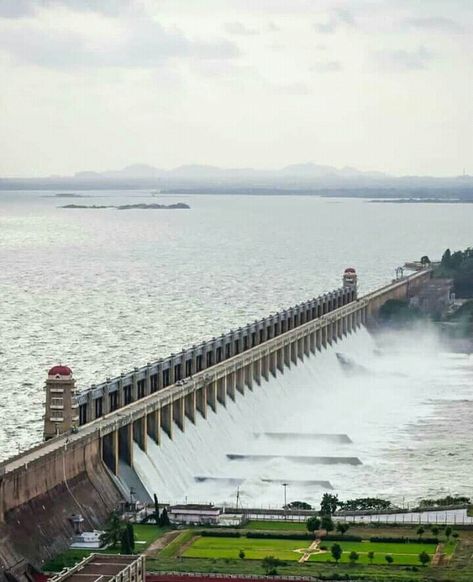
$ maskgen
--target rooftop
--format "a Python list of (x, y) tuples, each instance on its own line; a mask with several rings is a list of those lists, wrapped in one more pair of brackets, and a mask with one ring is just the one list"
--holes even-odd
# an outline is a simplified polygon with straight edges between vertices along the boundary
[(138, 555), (120, 555), (98, 554), (93, 554), (72, 568), (55, 576), (50, 580), (53, 582), (61, 582), (65, 581), (70, 582), (105, 582), (112, 579), (130, 565), (142, 558)]

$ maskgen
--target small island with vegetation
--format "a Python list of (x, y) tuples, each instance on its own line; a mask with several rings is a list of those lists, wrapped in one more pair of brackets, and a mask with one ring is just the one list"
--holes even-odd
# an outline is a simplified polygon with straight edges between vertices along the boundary
[(149, 204), (142, 203), (134, 204), (118, 205), (120, 206), (111, 205), (107, 206), (103, 205), (86, 205), (70, 204), (58, 207), (64, 209), (106, 209), (111, 208), (121, 210), (126, 210), (141, 209), (145, 210), (152, 209), (150, 210), (173, 209), (190, 209), (189, 205), (185, 203), (180, 202), (176, 203), (167, 205), (155, 203)]

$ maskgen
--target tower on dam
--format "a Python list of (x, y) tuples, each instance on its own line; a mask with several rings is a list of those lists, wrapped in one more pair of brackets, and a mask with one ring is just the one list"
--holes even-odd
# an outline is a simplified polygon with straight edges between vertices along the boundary
[(45, 385), (46, 395), (44, 425), (44, 439), (47, 440), (65, 432), (77, 425), (78, 419), (78, 407), (76, 402), (75, 389), (75, 381), (72, 375), (72, 371), (69, 367), (61, 365), (56, 365), (49, 370), (47, 379)]
[(348, 288), (352, 289), (357, 290), (357, 275), (356, 271), (353, 267), (349, 267), (345, 269), (343, 276), (343, 288)]

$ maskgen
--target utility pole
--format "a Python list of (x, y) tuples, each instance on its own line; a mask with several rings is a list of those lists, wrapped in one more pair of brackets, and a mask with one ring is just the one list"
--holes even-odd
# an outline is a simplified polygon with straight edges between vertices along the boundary
[(285, 518), (287, 517), (286, 513), (287, 509), (287, 487), (288, 483), (282, 483), (282, 485), (284, 489), (284, 507), (283, 507), (285, 514)]
[(236, 510), (238, 510), (239, 506), (239, 500), (240, 496), (239, 485), (237, 486), (236, 499)]

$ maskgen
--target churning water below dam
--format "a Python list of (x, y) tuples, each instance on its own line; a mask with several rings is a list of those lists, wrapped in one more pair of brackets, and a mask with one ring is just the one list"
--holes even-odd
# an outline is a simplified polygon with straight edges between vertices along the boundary
[(288, 369), (242, 395), (237, 393), (235, 402), (227, 398), (226, 408), (218, 402), (216, 413), (209, 409), (206, 420), (197, 413), (195, 425), (186, 419), (185, 433), (175, 427), (172, 440), (163, 432), (160, 447), (148, 438), (148, 452), (144, 453), (135, 443), (134, 454), (135, 470), (150, 495), (157, 493), (160, 500), (175, 502), (206, 502), (234, 504), (238, 487), (241, 506), (282, 506), (284, 497), (283, 483), (287, 483), (287, 499), (317, 503), (325, 491), (333, 490), (343, 498), (381, 495), (402, 502), (429, 496), (439, 496), (448, 492), (469, 494), (471, 487), (470, 473), (461, 469), (468, 465), (469, 427), (473, 418), (472, 397), (473, 360), (469, 355), (448, 353), (431, 333), (400, 335), (374, 339), (364, 327), (328, 348)]

